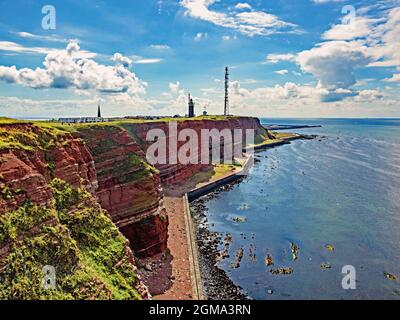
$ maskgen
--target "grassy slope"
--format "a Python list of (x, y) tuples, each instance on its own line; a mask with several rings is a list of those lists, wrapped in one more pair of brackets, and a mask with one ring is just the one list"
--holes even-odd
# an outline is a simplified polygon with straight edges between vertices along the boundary
[[(128, 260), (125, 245), (126, 240), (88, 192), (80, 189), (74, 189), (61, 180), (56, 179), (51, 182), (54, 195), (54, 208), (40, 208), (33, 204), (27, 203), (16, 211), (6, 213), (0, 217), (0, 247), (7, 243), (11, 243), (9, 254), (0, 263), (0, 299), (139, 299), (140, 297), (135, 287), (136, 275), (134, 267)], [(43, 290), (41, 282), (43, 277), (41, 269), (46, 265), (53, 265), (56, 269), (57, 290)], [(43, 224), (50, 219), (54, 220), (52, 224)]]

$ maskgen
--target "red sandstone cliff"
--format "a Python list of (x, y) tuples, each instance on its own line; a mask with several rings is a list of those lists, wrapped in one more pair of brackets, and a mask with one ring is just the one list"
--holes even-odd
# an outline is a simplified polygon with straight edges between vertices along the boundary
[(8, 125), (2, 124), (3, 136), (9, 134), (10, 136), (19, 135), (29, 149), (12, 147), (0, 150), (0, 184), (3, 194), (0, 198), (0, 214), (6, 211), (16, 209), (28, 199), (43, 206), (52, 202), (52, 194), (50, 189), (49, 182), (53, 177), (57, 177), (76, 187), (83, 187), (92, 193), (97, 189), (97, 178), (93, 159), (88, 149), (83, 141), (67, 133), (56, 137), (49, 132), (31, 124), (12, 124)]
[[(233, 130), (238, 129), (242, 129), (243, 141), (245, 141), (246, 128), (254, 130), (255, 136), (268, 135), (261, 125), (259, 119), (250, 117), (231, 117), (233, 118), (220, 119), (216, 120), (211, 118), (199, 120), (192, 119), (183, 121), (177, 121), (177, 134), (179, 134), (182, 130), (189, 129), (195, 130), (199, 139), (198, 144), (200, 147), (201, 143), (200, 138), (202, 129), (210, 130), (215, 129), (221, 131), (225, 129)], [(161, 181), (166, 184), (175, 183), (185, 180), (197, 173), (204, 165), (198, 164), (183, 165), (179, 164), (157, 164), (156, 166), (160, 173)], [(169, 122), (149, 122), (132, 125), (126, 125), (128, 131), (132, 132), (142, 142), (144, 151), (146, 150), (150, 143), (146, 142), (146, 136), (150, 129), (160, 129), (166, 133), (166, 137), (167, 151), (168, 149), (168, 141), (170, 137), (169, 126)], [(184, 144), (185, 142), (178, 143), (178, 148)]]
[(94, 158), (98, 181), (98, 186), (96, 194), (102, 207), (108, 212), (114, 222), (120, 229), (123, 234), (128, 238), (135, 253), (141, 256), (149, 256), (162, 252), (166, 249), (167, 239), (168, 218), (162, 202), (163, 193), (160, 184), (159, 173), (145, 162), (145, 155), (143, 151), (127, 131), (119, 127), (109, 126), (97, 126), (80, 130), (79, 135), (86, 143)]
[[(40, 205), (49, 204), (53, 199), (49, 183), (52, 178), (57, 177), (76, 187), (82, 187), (97, 197), (102, 208), (106, 210), (113, 221), (128, 239), (136, 255), (149, 256), (166, 250), (167, 238), (168, 218), (163, 205), (163, 193), (161, 187), (161, 182), (168, 184), (183, 181), (201, 169), (203, 165), (167, 165), (157, 165), (157, 171), (146, 162), (145, 153), (150, 143), (146, 141), (147, 132), (152, 129), (162, 129), (169, 139), (168, 122), (158, 122), (130, 123), (82, 126), (73, 134), (63, 132), (55, 135), (51, 130), (26, 123), (20, 124), (1, 124), (2, 135), (17, 135), (30, 149), (16, 147), (2, 148), (0, 152), (0, 185), (2, 192), (0, 199), (0, 213), (17, 208), (28, 199)], [(233, 117), (222, 120), (182, 120), (177, 122), (178, 133), (182, 130), (190, 128), (197, 131), (199, 138), (201, 129), (243, 129), (254, 129), (256, 135), (265, 134), (257, 118), (237, 118)]]

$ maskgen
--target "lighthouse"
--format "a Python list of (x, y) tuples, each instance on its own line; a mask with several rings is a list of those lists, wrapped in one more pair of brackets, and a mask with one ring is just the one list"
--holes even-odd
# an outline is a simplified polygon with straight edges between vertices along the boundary
[(188, 117), (191, 118), (195, 117), (194, 110), (194, 103), (192, 98), (189, 92), (188, 99)]

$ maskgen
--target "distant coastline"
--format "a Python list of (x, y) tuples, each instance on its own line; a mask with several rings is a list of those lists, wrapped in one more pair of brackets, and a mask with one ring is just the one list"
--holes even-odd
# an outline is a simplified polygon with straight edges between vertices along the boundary
[(303, 129), (314, 128), (319, 128), (323, 126), (319, 125), (277, 125), (271, 124), (273, 125), (267, 125), (263, 124), (263, 127), (268, 130), (273, 130), (277, 131), (282, 130)]

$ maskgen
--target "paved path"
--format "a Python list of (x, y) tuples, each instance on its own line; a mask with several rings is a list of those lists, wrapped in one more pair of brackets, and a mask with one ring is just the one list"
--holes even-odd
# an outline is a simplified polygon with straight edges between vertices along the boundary
[(172, 263), (172, 278), (173, 276), (172, 287), (163, 294), (155, 297), (156, 300), (192, 300), (192, 290), (190, 272), (190, 268), (187, 238), (185, 227), (184, 206), (183, 200), (181, 196), (175, 196), (171, 195), (164, 198), (164, 204), (169, 216), (169, 228), (168, 232), (169, 236), (168, 241), (168, 247), (173, 258)]

